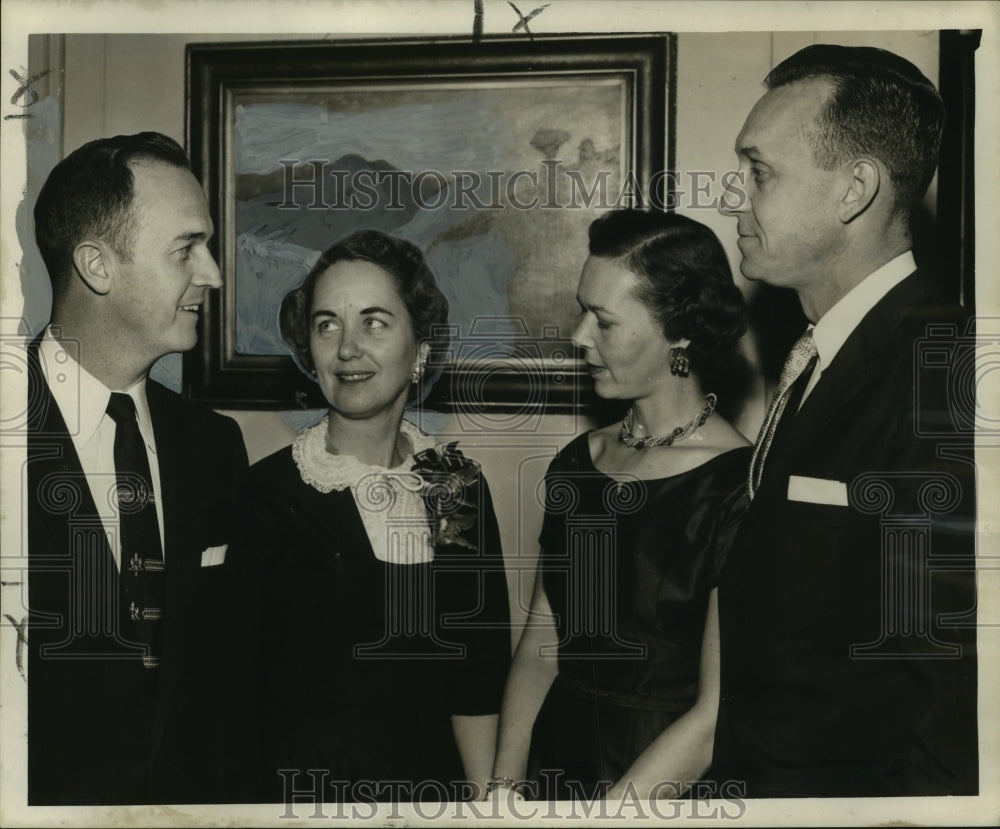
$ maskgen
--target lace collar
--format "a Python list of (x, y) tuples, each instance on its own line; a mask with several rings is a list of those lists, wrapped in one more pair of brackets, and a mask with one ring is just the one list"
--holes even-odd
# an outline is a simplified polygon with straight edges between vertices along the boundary
[(401, 420), (400, 433), (409, 440), (412, 452), (402, 463), (392, 468), (365, 464), (352, 456), (331, 454), (326, 449), (326, 436), (329, 416), (325, 416), (319, 423), (302, 431), (292, 444), (292, 455), (303, 481), (323, 493), (343, 490), (357, 484), (363, 477), (375, 474), (410, 475), (413, 462), (413, 455), (437, 445), (435, 439), (425, 434), (407, 420)]

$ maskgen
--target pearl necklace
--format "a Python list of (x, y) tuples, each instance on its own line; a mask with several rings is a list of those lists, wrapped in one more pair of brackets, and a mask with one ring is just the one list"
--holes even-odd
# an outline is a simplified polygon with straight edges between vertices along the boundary
[(696, 430), (702, 426), (715, 411), (717, 396), (711, 393), (706, 396), (706, 405), (696, 416), (685, 425), (677, 427), (667, 434), (656, 435), (644, 437), (635, 437), (632, 432), (635, 415), (634, 407), (630, 407), (623, 420), (618, 437), (619, 442), (631, 448), (640, 449), (659, 446), (669, 446), (690, 437)]

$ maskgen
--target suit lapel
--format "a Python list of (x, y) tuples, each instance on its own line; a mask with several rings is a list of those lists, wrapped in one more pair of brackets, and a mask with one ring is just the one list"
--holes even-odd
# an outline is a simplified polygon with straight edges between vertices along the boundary
[[(39, 350), (40, 339), (36, 339), (28, 347), (29, 380), (28, 389), (28, 428), (32, 452), (32, 458), (55, 470), (63, 470), (70, 474), (82, 473), (82, 467), (64, 419), (44, 377)], [(88, 505), (95, 508), (91, 511), (96, 515), (96, 508), (91, 497)], [(31, 492), (30, 497), (37, 498), (38, 493)], [(84, 494), (89, 497), (89, 492)]]
[(788, 426), (781, 443), (773, 447), (767, 458), (764, 477), (756, 498), (768, 499), (775, 494), (774, 490), (784, 487), (795, 462), (827, 433), (827, 427), (865, 386), (867, 360), (861, 349), (859, 340), (849, 337), (828, 369), (824, 371), (816, 385)]
[[(28, 472), (28, 543), (32, 573), (29, 577), (29, 605), (33, 615), (58, 616), (62, 621), (54, 628), (50, 619), (38, 626), (35, 640), (40, 646), (50, 634), (56, 641), (45, 651), (57, 661), (56, 650), (66, 656), (95, 645), (100, 653), (139, 656), (139, 647), (122, 600), (120, 578), (107, 533), (64, 418), (42, 374), (37, 339), (29, 347)], [(94, 631), (80, 636), (71, 634), (73, 614), (93, 614), (97, 639), (88, 642)], [(119, 627), (114, 635), (104, 630), (107, 599), (112, 598)], [(94, 584), (103, 585), (112, 592), (110, 597)], [(94, 660), (94, 670), (109, 663)]]
[(186, 639), (185, 630), (197, 621), (191, 618), (191, 604), (199, 564), (196, 537), (198, 505), (192, 502), (198, 497), (191, 485), (191, 478), (197, 471), (196, 449), (184, 433), (185, 419), (175, 415), (169, 393), (155, 382), (149, 379), (146, 388), (159, 468), (160, 486), (158, 505), (163, 511), (166, 591), (164, 640), (156, 717), (154, 724), (154, 748), (162, 738), (180, 674)]
[[(27, 544), (37, 557), (48, 556), (65, 557), (69, 521), (100, 523), (100, 517), (78, 455), (62, 414), (44, 378), (39, 351), (40, 337), (28, 345), (29, 380), (28, 385), (28, 484), (29, 520), (33, 515)], [(68, 491), (79, 498), (70, 510), (53, 514), (48, 505), (60, 505)], [(106, 535), (102, 534), (103, 547), (114, 568), (113, 559)]]
[(819, 380), (790, 425), (780, 446), (774, 447), (768, 457), (761, 485), (744, 519), (744, 526), (751, 525), (762, 506), (775, 498), (784, 498), (784, 489), (797, 459), (807, 452), (828, 433), (828, 427), (866, 386), (870, 365), (884, 350), (905, 317), (912, 308), (932, 293), (928, 276), (918, 271), (908, 277), (896, 286), (872, 308), (846, 340), (829, 367), (825, 368)]

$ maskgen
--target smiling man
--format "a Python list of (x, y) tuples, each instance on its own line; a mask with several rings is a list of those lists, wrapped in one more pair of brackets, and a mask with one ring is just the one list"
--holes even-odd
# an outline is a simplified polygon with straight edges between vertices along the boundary
[(204, 801), (221, 797), (211, 760), (218, 700), (210, 618), (204, 614), (222, 586), (226, 548), (238, 483), (248, 461), (239, 430), (232, 420), (198, 408), (146, 377), (153, 362), (168, 353), (189, 350), (196, 344), (198, 316), (209, 291), (223, 284), (208, 246), (213, 230), (206, 200), (181, 147), (165, 136), (150, 132), (89, 142), (56, 165), (41, 191), (35, 211), (36, 238), (53, 287), (51, 324), (29, 346), (29, 439), (27, 480), (30, 618), (28, 640), (28, 801), (30, 805), (119, 804)]
[(964, 392), (957, 371), (972, 350), (963, 344), (969, 317), (940, 294), (936, 274), (915, 267), (909, 218), (926, 191), (936, 166), (945, 108), (932, 84), (910, 63), (882, 49), (818, 45), (805, 48), (776, 67), (765, 80), (768, 91), (751, 111), (735, 143), (746, 193), (729, 192), (722, 211), (736, 218), (744, 276), (794, 290), (811, 324), (790, 353), (756, 445), (748, 482), (750, 503), (720, 585), (722, 691), (712, 768), (717, 779), (744, 781), (747, 797), (975, 794), (978, 790), (974, 543), (975, 483), (971, 431), (973, 394)]

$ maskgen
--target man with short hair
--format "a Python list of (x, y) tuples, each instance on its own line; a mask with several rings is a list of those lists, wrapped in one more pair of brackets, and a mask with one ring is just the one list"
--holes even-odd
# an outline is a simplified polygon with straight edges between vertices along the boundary
[(166, 136), (150, 132), (91, 141), (57, 164), (41, 190), (35, 210), (36, 238), (53, 286), (51, 324), (29, 346), (29, 434), (27, 484), (29, 569), (28, 698), (28, 801), (30, 805), (124, 804), (209, 801), (219, 797), (217, 707), (226, 704), (214, 663), (221, 662), (215, 612), (225, 580), (225, 553), (240, 480), (248, 462), (238, 426), (230, 419), (196, 407), (147, 377), (150, 367), (161, 356), (195, 346), (198, 317), (208, 291), (223, 284), (208, 246), (213, 230), (205, 196), (180, 146)]
[(935, 88), (912, 64), (893, 54), (874, 48), (818, 45), (805, 48), (776, 67), (735, 143), (746, 187), (728, 190), (721, 211), (736, 218), (744, 276), (795, 290), (811, 325), (789, 355), (755, 448), (748, 484), (749, 506), (720, 586), (722, 688), (712, 767), (717, 780), (744, 780), (748, 797), (976, 794), (978, 790), (974, 558), (975, 492), (971, 403), (953, 385), (957, 363), (970, 360), (966, 313), (941, 296), (934, 274), (915, 268), (909, 217), (922, 198), (935, 170), (945, 109)]

